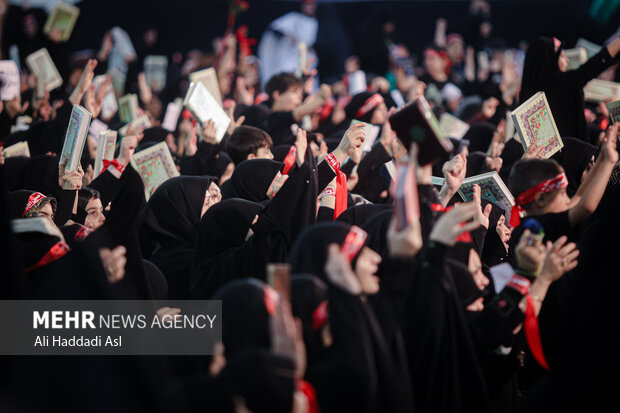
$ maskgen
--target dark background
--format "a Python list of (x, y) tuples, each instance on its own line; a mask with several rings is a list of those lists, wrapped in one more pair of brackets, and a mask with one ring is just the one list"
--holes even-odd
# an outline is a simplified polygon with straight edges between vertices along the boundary
[[(211, 47), (211, 39), (225, 31), (228, 0), (85, 0), (78, 4), (81, 13), (71, 40), (77, 48), (92, 48), (99, 45), (103, 32), (116, 24), (128, 31), (132, 37), (138, 36), (147, 25), (154, 24), (160, 29), (162, 46), (169, 52), (198, 48), (208, 52)], [(555, 35), (572, 46), (579, 36), (598, 43), (614, 32), (620, 23), (620, 19), (617, 12), (606, 26), (599, 26), (587, 15), (591, 1), (582, 0), (564, 1), (532, 1), (490, 1), (494, 35), (514, 45), (520, 40), (537, 35)], [(435, 22), (438, 17), (445, 17), (449, 23), (448, 32), (464, 18), (468, 9), (469, 1), (357, 1), (333, 2), (319, 1), (318, 14), (320, 20), (337, 18), (346, 30), (351, 44), (355, 44), (355, 38), (364, 28), (365, 23), (379, 10), (388, 10), (392, 12), (396, 26), (395, 39), (408, 45), (415, 53), (432, 41)], [(250, 37), (259, 38), (270, 21), (287, 12), (298, 9), (298, 1), (249, 0), (250, 9), (239, 16), (238, 23), (249, 25)]]

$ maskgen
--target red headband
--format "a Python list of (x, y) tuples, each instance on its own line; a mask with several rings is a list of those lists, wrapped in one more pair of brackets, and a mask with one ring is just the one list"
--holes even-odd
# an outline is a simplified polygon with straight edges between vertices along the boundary
[(31, 266), (23, 270), (22, 273), (25, 274), (30, 272), (36, 269), (44, 266), (52, 262), (57, 260), (67, 254), (71, 250), (67, 243), (63, 241), (59, 241), (58, 243), (54, 244), (46, 254), (37, 262)]
[(312, 313), (312, 330), (317, 331), (321, 329), (328, 321), (328, 301), (326, 300), (320, 303)]
[(553, 178), (546, 180), (535, 186), (525, 191), (517, 197), (516, 201), (511, 213), (510, 224), (513, 228), (520, 224), (520, 212), (523, 212), (522, 206), (530, 203), (534, 201), (537, 194), (542, 193), (548, 193), (553, 192), (568, 186), (568, 181), (564, 172)]
[(43, 194), (39, 192), (34, 193), (29, 196), (26, 206), (22, 214), (22, 218), (23, 217), (36, 205), (43, 199), (47, 197)]
[(364, 230), (357, 226), (353, 225), (347, 235), (341, 247), (341, 251), (347, 258), (350, 263), (353, 259), (359, 252), (362, 248), (367, 238), (367, 234)]
[(359, 118), (363, 116), (368, 113), (375, 108), (384, 101), (383, 97), (378, 93), (376, 93), (366, 100), (356, 113), (355, 118)]

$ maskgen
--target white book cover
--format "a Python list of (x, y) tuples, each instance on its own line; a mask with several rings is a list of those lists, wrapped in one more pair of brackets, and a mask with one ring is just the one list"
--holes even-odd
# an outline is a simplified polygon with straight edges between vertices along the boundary
[(48, 52), (44, 47), (31, 54), (26, 57), (26, 62), (30, 70), (38, 79), (44, 83), (47, 91), (53, 90), (61, 86), (63, 82), (62, 78), (59, 73)]
[(223, 106), (223, 103), (220, 90), (219, 85), (217, 74), (214, 68), (211, 67), (206, 69), (191, 73), (189, 77), (191, 83), (202, 83), (209, 92), (216, 100), (220, 106)]
[(15, 62), (11, 60), (2, 60), (0, 63), (0, 100), (7, 101), (12, 100), (20, 95), (20, 74), (17, 66)]
[(98, 135), (97, 148), (94, 170), (94, 176), (97, 177), (101, 172), (103, 168), (103, 161), (106, 160), (110, 161), (114, 159), (115, 150), (116, 148), (117, 132), (108, 130), (107, 131), (103, 131)]
[(460, 140), (466, 134), (470, 127), (467, 123), (456, 117), (448, 113), (442, 113), (439, 120), (440, 127), (446, 137), (451, 137)]
[(65, 165), (64, 169), (68, 171), (77, 171), (85, 144), (91, 119), (91, 114), (86, 109), (79, 105), (74, 105), (70, 117), (63, 146), (59, 160), (59, 167)]
[(104, 132), (109, 129), (107, 124), (98, 119), (92, 119), (91, 123), (89, 127), (89, 135), (90, 135), (96, 138), (100, 135), (101, 132)]
[(162, 123), (162, 127), (171, 132), (173, 132), (176, 130), (179, 118), (181, 114), (182, 108), (182, 99), (175, 99), (175, 101), (171, 102), (167, 105), (166, 112)]
[(22, 141), (12, 145), (8, 147), (3, 149), (4, 157), (6, 158), (23, 156), (24, 157), (29, 157), (31, 156), (28, 143), (26, 141)]
[(367, 82), (365, 73), (361, 70), (358, 70), (348, 75), (349, 83), (349, 94), (352, 96), (359, 93), (363, 92), (367, 90)]
[(204, 86), (202, 83), (191, 84), (184, 101), (184, 104), (199, 120), (203, 124), (210, 120), (214, 122), (217, 131), (216, 138), (219, 143), (222, 140), (231, 121), (229, 117), (215, 99)]

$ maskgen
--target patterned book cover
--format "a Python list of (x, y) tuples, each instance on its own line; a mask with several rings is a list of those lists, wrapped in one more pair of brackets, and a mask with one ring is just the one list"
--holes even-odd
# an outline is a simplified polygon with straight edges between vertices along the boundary
[(153, 92), (158, 93), (165, 89), (166, 81), (168, 62), (168, 58), (165, 56), (153, 55), (145, 56), (144, 65), (144, 70), (146, 81)]
[(213, 96), (220, 106), (223, 106), (221, 95), (219, 88), (219, 84), (217, 79), (217, 75), (214, 68), (208, 68), (203, 70), (191, 73), (190, 76), (190, 82), (195, 83), (202, 83), (212, 96)]
[(584, 88), (584, 96), (585, 100), (595, 102), (613, 101), (620, 100), (620, 83), (613, 82), (599, 79), (594, 79), (588, 82)]
[(38, 81), (42, 81), (45, 85), (47, 91), (51, 91), (62, 85), (63, 81), (46, 48), (42, 48), (31, 54), (26, 57), (26, 62), (32, 73), (37, 77)]
[(620, 100), (612, 102), (606, 104), (609, 114), (610, 120), (611, 118), (612, 123), (617, 123), (620, 118)]
[(465, 135), (469, 129), (469, 124), (456, 117), (452, 115), (447, 113), (443, 113), (440, 117), (439, 122), (441, 128), (445, 136), (461, 140), (461, 138)]
[(57, 3), (48, 18), (44, 27), (44, 33), (47, 34), (53, 29), (59, 29), (62, 35), (61, 40), (66, 42), (70, 37), (80, 12), (79, 8), (63, 3)]
[(31, 157), (28, 143), (25, 141), (21, 141), (10, 146), (4, 149), (4, 158), (15, 157)]
[(588, 55), (586, 49), (582, 47), (577, 47), (572, 49), (565, 49), (564, 52), (565, 56), (568, 58), (569, 62), (566, 70), (573, 70), (578, 68), (584, 63), (588, 60)]
[(192, 83), (184, 100), (185, 105), (198, 119), (203, 124), (209, 120), (214, 122), (216, 129), (216, 138), (219, 143), (222, 140), (231, 121), (228, 116), (213, 96), (202, 83)]
[(556, 125), (550, 108), (544, 92), (538, 92), (512, 112), (511, 115), (522, 144), (525, 150), (534, 143), (545, 148), (545, 158), (549, 158), (564, 146)]
[(106, 160), (110, 161), (114, 159), (115, 150), (116, 148), (117, 132), (108, 130), (99, 133), (97, 144), (97, 148), (94, 171), (94, 176), (97, 177), (101, 173), (103, 166), (103, 161)]
[(515, 204), (513, 196), (506, 186), (497, 172), (493, 171), (487, 173), (474, 176), (464, 179), (461, 186), (458, 191), (459, 195), (463, 201), (467, 202), (473, 200), (473, 185), (478, 184), (481, 189), (481, 198), (497, 205), (504, 209), (507, 213), (507, 218), (509, 221), (511, 209)]
[(61, 154), (59, 160), (59, 166), (65, 164), (65, 170), (72, 171), (77, 171), (80, 161), (86, 140), (91, 119), (91, 114), (86, 109), (79, 105), (74, 105), (71, 113)]
[(132, 166), (137, 170), (143, 180), (145, 188), (145, 196), (147, 200), (162, 183), (169, 179), (180, 175), (178, 171), (165, 141), (141, 151), (135, 153), (131, 161)]
[(126, 123), (126, 124), (130, 122), (138, 117), (138, 99), (136, 94), (127, 94), (119, 99), (118, 103), (119, 109), (119, 115), (121, 122)]

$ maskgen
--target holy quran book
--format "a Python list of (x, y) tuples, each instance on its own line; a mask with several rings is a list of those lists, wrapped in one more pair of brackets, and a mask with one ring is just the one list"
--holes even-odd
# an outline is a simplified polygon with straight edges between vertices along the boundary
[(229, 117), (208, 90), (200, 83), (192, 83), (189, 88), (184, 101), (184, 106), (188, 108), (198, 119), (203, 124), (210, 120), (214, 122), (216, 129), (216, 138), (219, 143), (222, 140), (231, 121)]
[(361, 70), (358, 70), (348, 75), (347, 75), (349, 83), (349, 94), (354, 95), (363, 92), (367, 90), (367, 81), (365, 73)]
[(375, 143), (380, 131), (380, 127), (376, 125), (369, 123), (362, 122), (355, 119), (351, 121), (350, 127), (351, 126), (358, 123), (362, 123), (365, 125), (363, 128), (365, 132), (365, 139), (362, 148), (365, 153), (371, 151), (374, 144)]
[(440, 177), (431, 176), (431, 184), (434, 186), (438, 187), (438, 189), (442, 189), (440, 188), (444, 185), (445, 179)]
[(119, 129), (119, 133), (121, 136), (125, 136), (130, 126), (142, 130), (147, 129), (152, 127), (149, 117), (145, 114), (139, 116), (128, 124), (124, 125), (123, 127)]
[(136, 56), (136, 52), (133, 44), (127, 32), (121, 28), (115, 25), (110, 31), (112, 38), (113, 38), (114, 46), (123, 58), (127, 60), (127, 59), (132, 60), (132, 58)]
[(447, 159), (450, 152), (454, 149), (450, 140), (446, 138), (430, 106), (424, 97), (420, 97), (392, 115), (389, 119), (392, 128), (397, 135), (399, 139), (405, 147), (410, 147), (413, 142), (418, 143), (418, 162), (421, 167), (440, 159)]
[(173, 132), (176, 130), (178, 122), (182, 109), (183, 103), (181, 98), (178, 98), (168, 104), (166, 110), (162, 124), (162, 127), (171, 132)]
[(70, 37), (80, 12), (79, 8), (60, 2), (54, 7), (47, 20), (43, 30), (45, 34), (49, 34), (51, 30), (56, 29), (61, 32), (61, 41), (67, 41)]
[[(101, 118), (107, 120), (111, 118), (118, 110), (118, 105), (116, 97), (112, 83), (109, 83), (105, 95), (102, 101), (101, 110)], [(97, 92), (109, 75), (100, 75), (93, 78), (93, 84), (95, 85)]]
[(394, 200), (394, 208), (397, 230), (401, 231), (414, 221), (419, 220), (420, 213), (419, 210), (419, 204), (415, 166), (414, 162), (398, 163), (396, 166), (396, 179), (391, 183), (390, 188), (391, 195)]
[(575, 47), (578, 48), (580, 47), (585, 49), (587, 54), (587, 57), (590, 58), (597, 54), (601, 49), (601, 46), (582, 38), (578, 38), (577, 42)]
[(564, 145), (556, 125), (549, 105), (544, 92), (538, 92), (511, 113), (512, 118), (525, 152), (530, 145), (536, 144), (545, 148), (544, 158), (549, 158), (561, 149)]
[(446, 137), (458, 139), (460, 140), (467, 132), (469, 129), (469, 124), (454, 116), (448, 113), (442, 113), (440, 117), (439, 122), (441, 129)]
[(126, 123), (130, 122), (138, 117), (138, 98), (136, 94), (127, 94), (119, 99), (118, 103), (119, 109), (119, 115), (121, 122)]
[(179, 173), (174, 162), (166, 142), (162, 142), (134, 154), (131, 161), (132, 166), (140, 175), (144, 183), (146, 200), (148, 200), (160, 184), (173, 177), (179, 176)]
[(573, 70), (578, 68), (584, 63), (588, 60), (588, 55), (586, 49), (582, 47), (577, 47), (573, 49), (565, 49), (564, 52), (565, 56), (569, 59), (567, 70)]
[(607, 109), (608, 109), (610, 121), (611, 120), (613, 124), (617, 123), (620, 119), (620, 100), (612, 102), (606, 104)]
[(63, 146), (59, 160), (59, 167), (64, 166), (64, 171), (77, 171), (79, 166), (83, 150), (87, 137), (89, 126), (91, 119), (91, 113), (79, 105), (74, 105), (70, 117)]
[(153, 55), (145, 56), (144, 65), (144, 72), (147, 83), (153, 92), (158, 93), (162, 91), (165, 87), (167, 74), (168, 60), (167, 56)]
[(92, 119), (88, 131), (89, 135), (96, 139), (97, 139), (100, 133), (105, 131), (109, 129), (107, 124), (98, 119), (94, 118), (96, 119)]
[(43, 217), (32, 217), (30, 218), (20, 218), (11, 220), (11, 229), (13, 233), (21, 233), (36, 232), (57, 237), (64, 241), (64, 236), (60, 230), (49, 218)]
[(223, 105), (216, 72), (214, 68), (208, 68), (203, 70), (191, 73), (189, 77), (190, 77), (190, 82), (195, 83), (202, 83), (209, 93), (214, 97), (218, 104), (222, 107)]
[(116, 148), (117, 132), (108, 130), (100, 132), (98, 137), (97, 146), (96, 157), (94, 167), (94, 177), (97, 177), (101, 172), (103, 168), (103, 161), (105, 160), (110, 161), (114, 159), (115, 150)]
[(598, 79), (593, 79), (584, 86), (584, 97), (586, 101), (597, 102), (615, 101), (620, 99), (620, 83)]
[(305, 42), (301, 42), (297, 44), (298, 58), (298, 69), (296, 75), (300, 77), (304, 76), (306, 72), (308, 64), (307, 55), (308, 57), (307, 46)]
[(62, 85), (63, 81), (56, 67), (51, 58), (47, 49), (42, 48), (26, 57), (26, 62), (30, 70), (37, 78), (38, 81), (42, 81), (45, 85), (47, 91), (51, 91)]
[(20, 74), (17, 66), (15, 62), (11, 60), (2, 60), (0, 63), (0, 100), (7, 101), (12, 100), (20, 95)]
[(395, 181), (397, 177), (396, 165), (395, 164), (393, 160), (387, 161), (384, 165), (392, 181)]
[(287, 263), (268, 263), (266, 268), (267, 272), (267, 283), (285, 299), (290, 302), (291, 292), (291, 283), (290, 279), (291, 269), (291, 264)]
[(27, 141), (21, 141), (10, 146), (4, 149), (4, 158), (15, 157), (31, 157)]
[(472, 201), (474, 191), (473, 187), (476, 183), (481, 189), (481, 198), (493, 203), (502, 208), (510, 215), (511, 209), (515, 203), (513, 196), (506, 186), (496, 171), (489, 172), (464, 179), (458, 191), (459, 195), (464, 202)]

